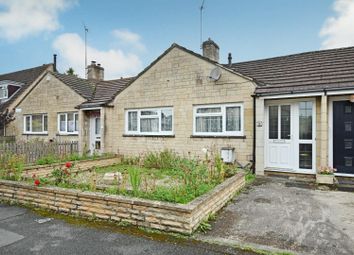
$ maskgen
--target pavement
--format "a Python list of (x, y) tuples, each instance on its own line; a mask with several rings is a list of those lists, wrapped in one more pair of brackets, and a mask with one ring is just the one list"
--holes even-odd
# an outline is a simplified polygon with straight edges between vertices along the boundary
[(196, 238), (207, 242), (246, 246), (273, 251), (284, 251), (299, 254), (331, 254), (341, 255), (354, 254), (354, 192), (347, 192), (318, 190), (315, 185), (281, 178), (264, 178), (259, 178), (242, 193), (238, 196), (219, 213), (217, 219), (212, 225), (212, 230), (205, 234), (198, 234)]
[(83, 220), (78, 220), (64, 216), (60, 217), (54, 214), (44, 215), (43, 212), (35, 212), (25, 208), (0, 204), (0, 254), (67, 254), (122, 254), (126, 255), (139, 254), (167, 254), (171, 255), (178, 254), (208, 254), (212, 255), (217, 254), (228, 254), (251, 255), (255, 253), (240, 250), (225, 246), (208, 244), (196, 241), (158, 234), (154, 234), (137, 230), (137, 228), (125, 227), (104, 223), (96, 224)]

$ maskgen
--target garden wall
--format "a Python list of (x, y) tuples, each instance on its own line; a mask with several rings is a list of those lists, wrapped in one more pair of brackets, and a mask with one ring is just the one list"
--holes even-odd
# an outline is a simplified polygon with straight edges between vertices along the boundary
[[(71, 170), (72, 172), (81, 171), (85, 171), (94, 167), (104, 167), (109, 166), (120, 163), (122, 158), (116, 157), (113, 158), (106, 158), (91, 160), (86, 160), (74, 162), (74, 166)], [(43, 177), (48, 174), (52, 172), (54, 168), (58, 168), (66, 166), (65, 165), (65, 163), (55, 163), (57, 164), (45, 165), (41, 165), (26, 167), (23, 172), (23, 177), (27, 178), (31, 178), (34, 173), (38, 177)]]
[(114, 221), (125, 221), (138, 226), (142, 226), (167, 231), (190, 234), (196, 229), (202, 220), (212, 213), (216, 212), (226, 204), (234, 195), (238, 191), (245, 185), (245, 178), (243, 173), (240, 173), (228, 179), (216, 187), (211, 191), (205, 194), (185, 205), (134, 198), (117, 195), (109, 195), (101, 193), (51, 187), (37, 187), (19, 182), (0, 180), (0, 200), (22, 204), (74, 215)]

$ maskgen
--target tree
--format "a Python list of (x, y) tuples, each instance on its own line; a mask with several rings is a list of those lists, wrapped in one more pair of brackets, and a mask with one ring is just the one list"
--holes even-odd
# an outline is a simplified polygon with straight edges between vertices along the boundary
[(75, 72), (73, 68), (71, 66), (66, 72), (67, 75), (72, 75), (77, 76), (77, 74), (75, 74)]
[[(15, 120), (15, 110), (9, 111), (7, 108), (4, 112), (0, 112), (0, 130), (4, 130), (5, 126), (12, 121)], [(2, 135), (1, 133), (0, 135)]]

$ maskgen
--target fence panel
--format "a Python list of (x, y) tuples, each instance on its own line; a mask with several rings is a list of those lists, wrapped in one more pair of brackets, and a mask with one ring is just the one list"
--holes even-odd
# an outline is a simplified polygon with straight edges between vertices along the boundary
[(11, 143), (15, 142), (16, 138), (15, 140), (15, 136), (0, 136), (0, 143)]
[(22, 156), (27, 164), (35, 163), (38, 159), (49, 156), (53, 156), (58, 158), (62, 158), (71, 154), (78, 153), (78, 141), (72, 142), (22, 142), (4, 143), (0, 143), (0, 162), (5, 162), (13, 155)]

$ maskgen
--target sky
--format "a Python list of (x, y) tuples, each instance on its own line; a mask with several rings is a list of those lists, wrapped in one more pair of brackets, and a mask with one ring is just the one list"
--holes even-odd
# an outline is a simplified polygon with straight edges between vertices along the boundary
[[(105, 80), (136, 75), (152, 62), (175, 42), (200, 54), (200, 7), (203, 0), (32, 0), (0, 0), (0, 74), (11, 72), (52, 62), (53, 54), (58, 54), (58, 70), (63, 73), (71, 66), (80, 77), (84, 77), (85, 63), (84, 25), (88, 28), (87, 38), (88, 62), (95, 60), (105, 68)], [(350, 46), (354, 46), (354, 0), (204, 0), (202, 37), (203, 41), (210, 37), (220, 46), (220, 63), (227, 63), (227, 53), (232, 52), (233, 62), (237, 62), (278, 56), (302, 52)]]

